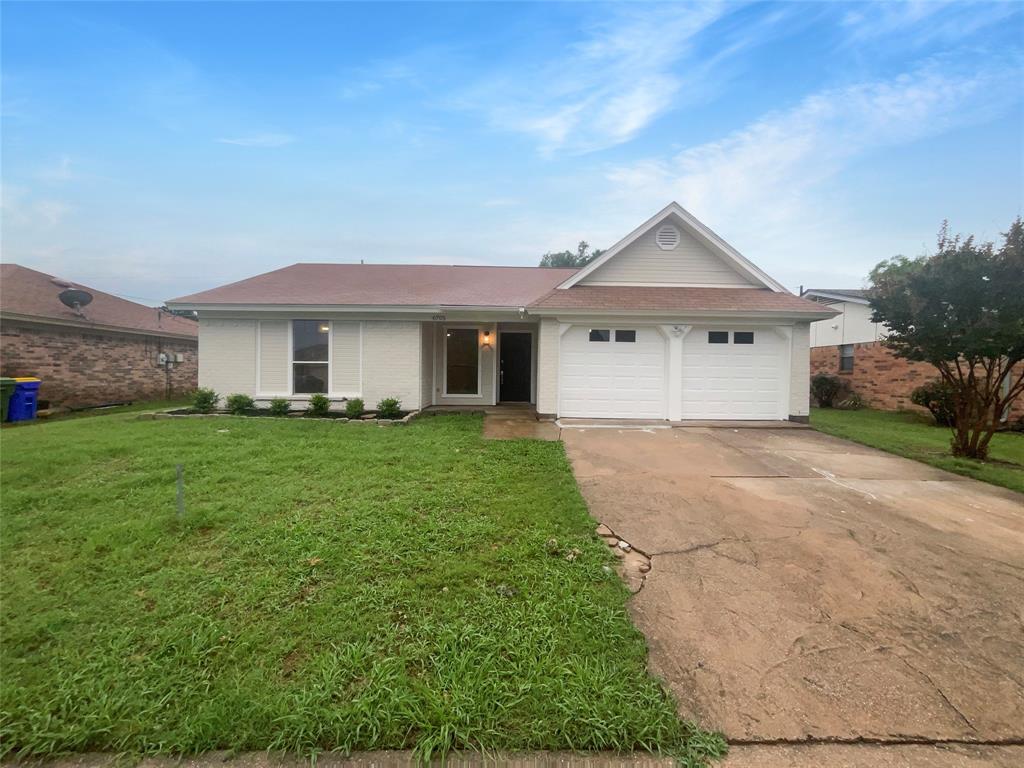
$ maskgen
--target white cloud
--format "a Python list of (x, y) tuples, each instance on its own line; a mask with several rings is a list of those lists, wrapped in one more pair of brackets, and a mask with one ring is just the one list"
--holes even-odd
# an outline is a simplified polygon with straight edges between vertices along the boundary
[(231, 138), (221, 138), (217, 139), (218, 143), (226, 144), (245, 147), (266, 148), (278, 147), (293, 143), (297, 139), (289, 134), (277, 133), (263, 133), (246, 136)]
[(725, 14), (725, 6), (715, 1), (682, 5), (670, 4), (641, 8), (627, 7), (590, 29), (588, 36), (559, 55), (533, 68), (487, 78), (461, 97), (460, 104), (467, 109), (483, 110), (494, 127), (534, 136), (545, 153), (563, 149), (574, 152), (588, 152), (624, 143), (673, 106), (685, 82), (672, 68), (688, 51), (693, 38)]
[(845, 13), (840, 22), (847, 34), (849, 43), (856, 45), (890, 36), (898, 36), (901, 47), (915, 47), (937, 41), (948, 43), (960, 41), (1019, 12), (1019, 2), (973, 2), (929, 0), (909, 0), (904, 2), (881, 2), (860, 4)]
[(70, 156), (65, 154), (61, 156), (51, 163), (41, 168), (36, 174), (39, 179), (45, 182), (52, 183), (63, 183), (71, 181), (76, 178), (76, 174), (74, 170), (74, 162)]
[(74, 208), (61, 200), (37, 197), (29, 189), (4, 182), (0, 189), (0, 211), (4, 228), (49, 229), (56, 227)]
[(854, 228), (833, 205), (844, 193), (836, 178), (875, 150), (902, 145), (998, 114), (1015, 99), (1014, 77), (1018, 67), (1001, 65), (969, 73), (949, 71), (935, 61), (892, 79), (827, 90), (809, 96), (790, 109), (770, 113), (721, 139), (686, 149), (670, 157), (650, 159), (611, 168), (606, 175), (615, 203), (638, 218), (674, 199), (711, 226), (727, 228), (723, 233), (741, 247), (756, 245), (758, 262), (797, 266), (801, 260), (820, 266), (820, 243), (855, 239)]

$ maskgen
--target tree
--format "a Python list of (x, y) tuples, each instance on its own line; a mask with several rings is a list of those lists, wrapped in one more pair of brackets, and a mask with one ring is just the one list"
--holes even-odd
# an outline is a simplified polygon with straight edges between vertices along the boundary
[(540, 262), (540, 267), (556, 267), (581, 268), (603, 254), (604, 250), (599, 249), (589, 253), (589, 244), (585, 241), (580, 241), (575, 253), (567, 250), (560, 252), (549, 252), (544, 254)]
[(1008, 404), (1024, 392), (1024, 366), (1013, 370), (1024, 358), (1024, 226), (1019, 216), (1004, 235), (1005, 241), (997, 251), (992, 243), (976, 244), (973, 237), (949, 236), (947, 222), (940, 228), (937, 253), (911, 260), (901, 256), (879, 263), (871, 273), (870, 297), (874, 322), (884, 323), (891, 333), (884, 343), (902, 358), (931, 363), (951, 390), (955, 416), (951, 446), (953, 455), (981, 459), (986, 458), (990, 441)]

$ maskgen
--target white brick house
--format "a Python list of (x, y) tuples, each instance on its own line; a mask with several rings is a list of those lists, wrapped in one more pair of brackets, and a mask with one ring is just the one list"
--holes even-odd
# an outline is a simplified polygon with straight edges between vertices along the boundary
[(199, 383), (223, 394), (244, 392), (261, 401), (284, 396), (300, 402), (320, 391), (337, 401), (360, 396), (370, 407), (383, 397), (399, 397), (407, 410), (440, 405), (490, 405), (503, 402), (530, 402), (542, 414), (567, 417), (668, 419), (805, 419), (808, 413), (809, 323), (833, 316), (834, 311), (792, 295), (674, 202), (581, 270), (516, 267), (332, 264), (299, 264), (168, 302), (169, 306), (199, 312)]

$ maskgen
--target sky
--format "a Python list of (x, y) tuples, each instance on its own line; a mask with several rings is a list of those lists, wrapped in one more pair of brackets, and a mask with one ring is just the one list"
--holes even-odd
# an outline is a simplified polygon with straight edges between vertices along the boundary
[(917, 256), (933, 248), (939, 225), (995, 241), (1024, 207), (1024, 4), (1018, 3), (427, 3), (1, 3), (1, 258), (150, 304), (302, 261), (535, 265), (544, 252), (574, 248), (579, 239), (606, 249), (673, 199), (788, 287), (861, 287), (874, 264), (896, 254)]

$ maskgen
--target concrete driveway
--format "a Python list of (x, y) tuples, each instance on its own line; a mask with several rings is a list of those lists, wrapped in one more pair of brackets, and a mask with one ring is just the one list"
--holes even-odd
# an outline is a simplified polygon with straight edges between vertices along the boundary
[[(630, 602), (634, 620), (649, 640), (651, 669), (675, 692), (683, 714), (722, 732), (733, 742), (843, 741), (1024, 743), (1024, 497), (810, 430), (697, 428), (640, 430), (566, 429), (561, 434), (592, 515), (652, 558), (645, 584)], [(1014, 747), (1010, 761), (1024, 765), (1024, 750)]]

